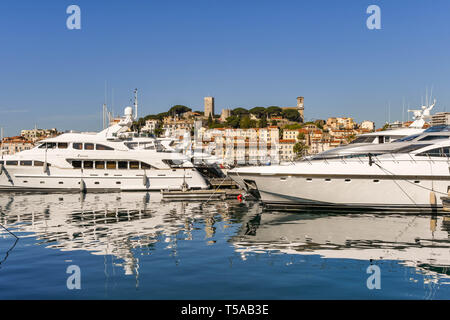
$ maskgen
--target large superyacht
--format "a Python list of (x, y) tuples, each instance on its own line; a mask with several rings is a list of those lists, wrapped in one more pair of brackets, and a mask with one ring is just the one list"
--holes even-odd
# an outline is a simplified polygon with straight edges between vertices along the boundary
[(244, 188), (253, 193), (257, 193), (265, 205), (283, 208), (324, 208), (365, 209), (434, 210), (442, 207), (441, 196), (447, 196), (450, 185), (450, 126), (445, 126), (429, 127), (422, 135), (413, 135), (396, 142), (387, 144), (351, 148), (339, 154), (323, 154), (291, 164), (284, 164), (260, 167), (244, 167), (231, 170), (227, 174)]
[(207, 189), (208, 185), (204, 178), (184, 156), (178, 153), (162, 152), (163, 148), (155, 138), (142, 136), (130, 130), (133, 120), (133, 110), (130, 106), (125, 111), (125, 116), (117, 123), (97, 133), (65, 133), (56, 137), (43, 140), (33, 149), (20, 152), (14, 155), (2, 155), (0, 162), (0, 190), (14, 190), (45, 191), (52, 190), (135, 191), (194, 189)]

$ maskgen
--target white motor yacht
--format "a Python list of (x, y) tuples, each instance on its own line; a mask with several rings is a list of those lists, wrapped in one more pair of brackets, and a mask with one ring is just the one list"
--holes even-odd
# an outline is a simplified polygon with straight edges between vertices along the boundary
[(258, 167), (246, 167), (233, 169), (227, 174), (243, 187), (252, 192), (258, 193), (263, 203), (272, 206), (290, 208), (299, 206), (303, 208), (390, 209), (426, 210), (442, 208), (441, 197), (448, 194), (450, 183), (450, 140), (447, 133), (445, 139), (437, 139), (427, 138), (421, 141), (419, 137), (408, 143), (391, 143), (398, 148), (391, 148), (388, 153), (372, 154), (368, 151), (343, 157), (320, 158), (300, 161), (289, 165), (277, 165)]
[(0, 190), (28, 190), (32, 191), (53, 190), (92, 190), (99, 191), (114, 190), (118, 191), (131, 190), (139, 191), (176, 189), (203, 189), (208, 188), (208, 184), (202, 176), (182, 154), (177, 153), (161, 152), (162, 148), (155, 138), (140, 136), (130, 130), (133, 120), (133, 110), (128, 106), (125, 110), (125, 117), (118, 123), (113, 125), (98, 133), (66, 133), (53, 138), (43, 140), (33, 149), (20, 152), (14, 155), (3, 156), (0, 162)]

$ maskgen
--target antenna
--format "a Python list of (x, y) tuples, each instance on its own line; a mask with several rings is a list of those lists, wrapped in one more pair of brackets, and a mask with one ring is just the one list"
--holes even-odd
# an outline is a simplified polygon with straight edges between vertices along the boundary
[(388, 123), (390, 124), (391, 121), (390, 116), (390, 100), (388, 103)]
[(402, 125), (403, 127), (404, 119), (404, 113), (405, 103), (405, 99), (403, 96), (402, 103)]
[(138, 89), (136, 89), (138, 88), (134, 89), (134, 98), (135, 114), (135, 120), (139, 119), (138, 118), (138, 100), (137, 95)]
[(433, 85), (431, 88), (430, 99), (430, 103), (432, 103), (432, 97)]

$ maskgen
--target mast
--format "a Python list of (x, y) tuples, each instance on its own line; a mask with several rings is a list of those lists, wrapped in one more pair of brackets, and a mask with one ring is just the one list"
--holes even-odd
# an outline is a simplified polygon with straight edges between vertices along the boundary
[(138, 100), (137, 95), (138, 89), (136, 89), (138, 88), (134, 89), (134, 99), (135, 115), (135, 120), (139, 119), (138, 118)]

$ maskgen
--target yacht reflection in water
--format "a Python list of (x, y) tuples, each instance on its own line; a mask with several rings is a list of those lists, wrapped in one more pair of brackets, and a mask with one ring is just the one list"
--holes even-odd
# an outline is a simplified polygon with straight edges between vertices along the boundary
[(406, 215), (394, 214), (390, 215), (364, 214), (333, 215), (329, 214), (291, 214), (272, 212), (265, 212), (249, 218), (244, 222), (240, 231), (232, 240), (235, 250), (240, 253), (244, 260), (248, 254), (267, 252), (277, 252), (292, 255), (319, 255), (324, 258), (334, 258), (364, 260), (369, 262), (381, 260), (396, 260), (404, 265), (416, 268), (419, 273), (450, 277), (450, 216), (422, 215)]
[[(120, 263), (126, 275), (138, 274), (139, 264), (137, 256), (143, 253), (150, 253), (155, 243), (160, 242), (176, 256), (177, 240), (191, 240), (195, 220), (203, 222), (207, 239), (213, 237), (215, 230), (215, 217), (221, 214), (221, 221), (227, 221), (230, 202), (212, 202), (208, 204), (197, 202), (161, 202), (161, 194), (156, 192), (145, 193), (102, 193), (72, 194), (68, 193), (54, 194), (0, 194), (0, 224), (22, 237), (36, 237), (39, 245), (64, 251), (85, 250), (95, 255), (112, 255), (124, 263)], [(8, 236), (8, 232), (0, 228), (0, 238)], [(139, 249), (139, 253), (133, 252), (133, 249)]]
[[(357, 259), (366, 261), (391, 260), (416, 268), (417, 272), (446, 277), (450, 276), (450, 216), (404, 215), (351, 214), (345, 215), (280, 213), (263, 211), (257, 202), (240, 203), (236, 201), (200, 202), (162, 202), (160, 193), (149, 192), (145, 193), (29, 194), (0, 193), (0, 224), (21, 237), (35, 237), (39, 245), (64, 251), (84, 250), (96, 255), (111, 255), (119, 261), (126, 275), (139, 274), (139, 255), (149, 254), (161, 247), (168, 249), (168, 254), (177, 255), (177, 240), (192, 240), (198, 236), (208, 244), (215, 244), (217, 222), (223, 222), (219, 237), (224, 237), (243, 260), (250, 254), (277, 252), (290, 255), (305, 255), (318, 254), (325, 258)], [(10, 236), (6, 230), (0, 229), (0, 238)], [(230, 233), (224, 232), (225, 228), (235, 226)]]

